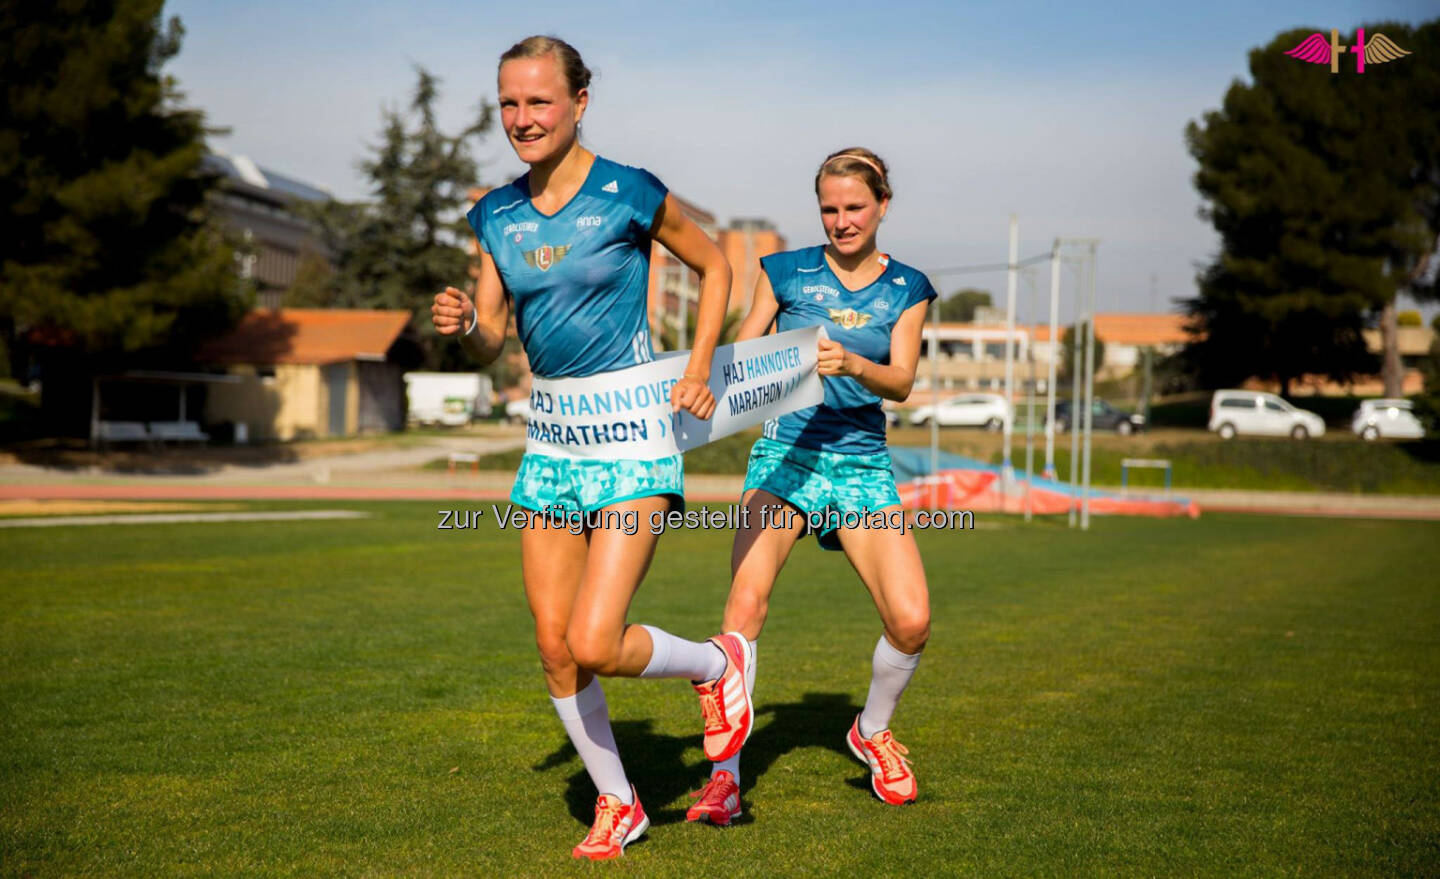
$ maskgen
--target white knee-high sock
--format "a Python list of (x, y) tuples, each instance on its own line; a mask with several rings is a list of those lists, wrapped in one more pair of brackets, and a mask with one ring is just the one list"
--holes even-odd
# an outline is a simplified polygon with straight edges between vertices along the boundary
[(640, 675), (641, 678), (684, 678), (694, 681), (707, 681), (720, 677), (725, 671), (727, 660), (724, 652), (715, 644), (708, 642), (694, 642), (679, 638), (653, 626), (644, 625), (652, 640), (653, 649), (650, 661)]
[(607, 703), (598, 677), (574, 696), (550, 698), (598, 793), (615, 795), (628, 804), (633, 801), (632, 792), (615, 743), (609, 719)]
[[(712, 764), (711, 778), (720, 771), (729, 771), (734, 778), (736, 785), (740, 785), (740, 759), (741, 751), (738, 751), (727, 760)], [(757, 641), (749, 641), (751, 651), (752, 661), (747, 670), (745, 684), (753, 704), (753, 695), (755, 686), (757, 662), (753, 660), (758, 654)]]
[(865, 705), (859, 719), (859, 730), (862, 737), (868, 738), (889, 727), (892, 715), (920, 660), (921, 654), (905, 654), (893, 647), (882, 634), (875, 648), (872, 659), (872, 677)]

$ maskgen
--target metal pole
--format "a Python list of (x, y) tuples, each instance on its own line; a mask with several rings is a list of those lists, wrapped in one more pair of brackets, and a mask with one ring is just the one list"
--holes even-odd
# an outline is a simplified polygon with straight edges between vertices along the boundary
[[(1026, 359), (1029, 365), (1029, 388), (1027, 399), (1026, 452), (1024, 503), (1024, 516), (1026, 523), (1032, 520), (1032, 494), (1034, 449), (1033, 445), (1035, 405), (1035, 368), (1033, 340), (1027, 331)], [(1033, 325), (1035, 310), (1035, 285), (1031, 270), (1027, 267), (1026, 272), (1027, 296), (1027, 320)]]
[(1077, 523), (1077, 508), (1079, 500), (1079, 483), (1078, 476), (1081, 392), (1080, 388), (1081, 374), (1080, 334), (1083, 316), (1083, 295), (1086, 264), (1082, 261), (1076, 287), (1074, 317), (1072, 325), (1072, 391), (1070, 411), (1067, 427), (1070, 433), (1071, 444), (1070, 457), (1070, 477), (1069, 482), (1072, 495), (1069, 504), (1069, 526), (1074, 527)]
[(930, 463), (931, 509), (938, 509), (938, 445), (939, 437), (938, 414), (939, 385), (938, 366), (938, 348), (940, 325), (941, 300), (938, 296), (932, 303), (932, 335), (929, 345), (930, 385), (932, 400), (932, 412), (930, 420)]
[(1084, 488), (1081, 515), (1081, 530), (1088, 530), (1090, 513), (1091, 463), (1091, 446), (1093, 430), (1093, 420), (1095, 328), (1094, 323), (1096, 303), (1095, 290), (1096, 260), (1096, 246), (1091, 243), (1089, 251), (1090, 267), (1087, 309), (1088, 319), (1087, 323), (1085, 365), (1086, 376), (1085, 423), (1083, 473)]
[[(1014, 349), (1018, 248), (1018, 217), (1012, 214), (1010, 218), (1009, 235), (1009, 254), (1007, 274), (1007, 304), (1005, 358), (1005, 398), (1010, 413), (1014, 412), (1014, 362)], [(1008, 500), (1013, 474), (1011, 453), (1013, 416), (1005, 419), (1003, 423), (1002, 490), (1004, 499)]]
[(1045, 436), (1046, 446), (1044, 476), (1049, 479), (1055, 479), (1054, 448), (1055, 391), (1058, 361), (1061, 350), (1057, 333), (1059, 293), (1060, 287), (1060, 242), (1058, 237), (1053, 246), (1051, 259), (1049, 329), (1050, 352), (1047, 386), (1047, 402)]

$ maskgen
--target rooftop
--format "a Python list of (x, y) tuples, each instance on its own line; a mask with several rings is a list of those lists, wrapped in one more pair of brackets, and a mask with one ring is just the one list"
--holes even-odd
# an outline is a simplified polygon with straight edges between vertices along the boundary
[(390, 348), (408, 324), (411, 316), (408, 311), (322, 309), (282, 309), (250, 311), (230, 334), (203, 345), (198, 355), (202, 361), (217, 364), (324, 364), (357, 360), (384, 360)]

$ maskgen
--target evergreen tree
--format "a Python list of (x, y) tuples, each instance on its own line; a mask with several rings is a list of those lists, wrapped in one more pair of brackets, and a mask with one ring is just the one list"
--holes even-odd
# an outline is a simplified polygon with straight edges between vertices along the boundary
[(205, 132), (201, 112), (182, 108), (174, 80), (160, 70), (179, 50), (183, 31), (178, 20), (161, 21), (162, 0), (65, 0), (46, 3), (7, 3), (0, 7), (0, 82), (6, 97), (0, 127), (0, 333), (14, 360), (44, 357), (46, 399), (55, 397), (60, 363), (73, 370), (99, 371), (152, 360), (172, 363), (203, 338), (228, 328), (244, 309), (230, 251), (206, 220), (205, 196), (213, 181), (201, 174)]
[(464, 216), (469, 191), (476, 183), (479, 171), (470, 151), (472, 142), (493, 128), (494, 106), (483, 100), (474, 121), (454, 136), (441, 131), (434, 115), (439, 81), (421, 67), (415, 92), (407, 111), (385, 110), (379, 143), (359, 166), (371, 182), (372, 201), (365, 203), (330, 202), (311, 209), (337, 270), (328, 278), (314, 272), (290, 299), (292, 303), (354, 308), (411, 310), (430, 368), (467, 370), (473, 368), (456, 344), (435, 334), (427, 310), (434, 294), (447, 286), (460, 286), (467, 278), (472, 259), (467, 245), (475, 238)]
[(981, 307), (989, 307), (993, 304), (991, 294), (987, 291), (971, 288), (964, 288), (943, 299), (940, 304), (940, 320), (948, 322), (969, 322), (973, 320), (977, 309)]
[(1250, 56), (1251, 83), (1234, 82), (1220, 108), (1187, 127), (1188, 148), (1200, 165), (1194, 181), (1206, 203), (1202, 212), (1221, 235), (1221, 253), (1199, 276), (1199, 295), (1186, 308), (1205, 337), (1187, 348), (1187, 357), (1207, 386), (1232, 385), (1252, 376), (1277, 379), (1286, 393), (1292, 380), (1310, 372), (1343, 381), (1357, 373), (1374, 372), (1378, 365), (1366, 349), (1360, 330), (1379, 318), (1393, 349), (1394, 297), (1401, 288), (1420, 296), (1435, 296), (1435, 287), (1421, 282), (1416, 269), (1440, 232), (1440, 79), (1440, 21), (1415, 28), (1393, 23), (1365, 24), (1367, 34), (1383, 33), (1413, 54), (1356, 74), (1352, 54), (1343, 59), (1340, 73), (1284, 55), (1314, 32), (1309, 28), (1284, 32)]

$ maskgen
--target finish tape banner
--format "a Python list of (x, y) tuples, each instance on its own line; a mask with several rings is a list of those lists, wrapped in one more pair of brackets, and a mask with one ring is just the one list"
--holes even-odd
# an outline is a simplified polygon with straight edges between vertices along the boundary
[(672, 413), (669, 393), (681, 377), (688, 362), (689, 351), (665, 352), (649, 363), (583, 378), (533, 379), (525, 451), (554, 457), (651, 460), (671, 456), (760, 424), (769, 419), (824, 402), (823, 381), (816, 371), (818, 342), (824, 331), (818, 325), (717, 347), (708, 385), (718, 404), (710, 420), (701, 420), (684, 411)]

